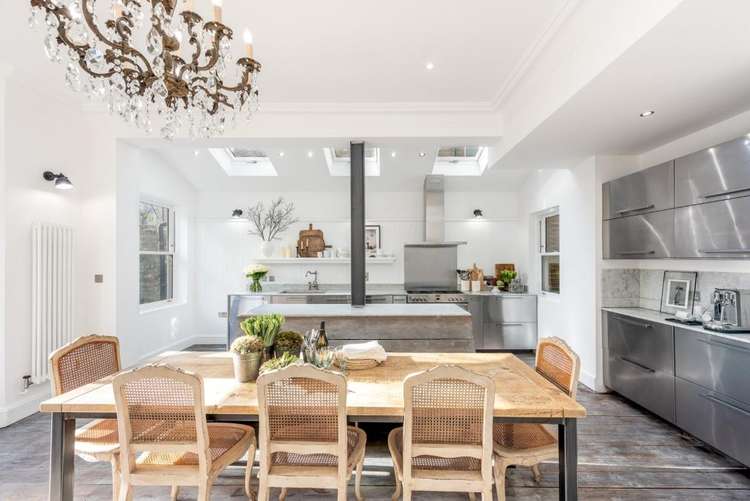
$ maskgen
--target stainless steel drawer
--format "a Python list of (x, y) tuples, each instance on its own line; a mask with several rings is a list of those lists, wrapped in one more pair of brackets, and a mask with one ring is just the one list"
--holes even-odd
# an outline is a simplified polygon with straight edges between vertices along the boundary
[(748, 375), (750, 368), (750, 345), (737, 344), (713, 335), (680, 329), (676, 329), (675, 334), (676, 364), (676, 376), (750, 405), (750, 386)]
[(532, 295), (524, 296), (520, 295), (516, 296), (510, 295), (504, 296), (483, 296), (485, 299), (484, 311), (486, 323), (535, 323), (537, 320), (537, 297)]
[(733, 400), (723, 395), (708, 390), (677, 377), (676, 382), (676, 424), (681, 428), (733, 458), (746, 465), (750, 465), (750, 449), (747, 439), (750, 434), (750, 406)]
[(697, 258), (750, 258), (750, 196), (734, 199), (684, 207), (675, 210), (676, 257)]
[(675, 422), (675, 410), (674, 375), (655, 370), (634, 362), (629, 358), (610, 354), (609, 363), (610, 376), (608, 385), (614, 390), (631, 400), (670, 422)]
[(603, 187), (603, 219), (608, 219), (663, 210), (674, 207), (674, 165), (673, 160), (642, 171), (605, 183)]
[(674, 209), (660, 212), (603, 221), (603, 254), (605, 259), (631, 259), (664, 258), (672, 257), (674, 252)]
[(737, 139), (706, 149), (688, 155), (675, 160), (675, 201), (677, 206), (682, 206), (719, 200), (740, 196), (750, 195), (750, 147), (747, 136), (743, 136)]
[(271, 297), (271, 304), (309, 304), (309, 296), (305, 295), (275, 295)]
[(485, 323), (483, 331), (483, 338), (482, 349), (491, 350), (526, 350), (535, 349), (537, 342), (537, 323)]

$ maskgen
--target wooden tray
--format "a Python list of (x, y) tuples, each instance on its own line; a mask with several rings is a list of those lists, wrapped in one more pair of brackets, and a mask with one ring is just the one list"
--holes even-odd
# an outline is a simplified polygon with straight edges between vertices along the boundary
[[(347, 359), (344, 363), (346, 370), (364, 370), (373, 368), (377, 366), (381, 363), (376, 360), (372, 359)], [(341, 359), (337, 358), (334, 364), (341, 369)]]

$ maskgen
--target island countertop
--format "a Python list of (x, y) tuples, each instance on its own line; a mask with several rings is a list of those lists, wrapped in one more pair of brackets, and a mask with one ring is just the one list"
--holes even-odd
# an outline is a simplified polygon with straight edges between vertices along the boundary
[(340, 317), (351, 318), (374, 317), (471, 317), (469, 312), (453, 304), (370, 304), (363, 307), (356, 307), (346, 304), (264, 304), (254, 308), (245, 316), (278, 313), (288, 318), (303, 317)]

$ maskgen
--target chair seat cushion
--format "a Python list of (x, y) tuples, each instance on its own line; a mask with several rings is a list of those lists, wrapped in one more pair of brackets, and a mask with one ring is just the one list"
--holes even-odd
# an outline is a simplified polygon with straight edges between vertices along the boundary
[(511, 452), (530, 451), (542, 449), (556, 449), (557, 445), (557, 440), (542, 424), (524, 423), (495, 423), (493, 429), (493, 449), (496, 454), (501, 454)]
[[(250, 426), (236, 424), (208, 423), (209, 445), (209, 453), (213, 463), (226, 465), (242, 457), (251, 443), (255, 441), (254, 429)], [(139, 456), (136, 462), (139, 465), (199, 465), (198, 455), (194, 453), (162, 453), (148, 452)], [(224, 457), (234, 449), (235, 453), (230, 455), (238, 457)], [(244, 446), (236, 448), (239, 444)]]
[[(476, 458), (468, 457), (446, 458), (424, 455), (426, 456), (417, 456), (412, 459), (412, 470), (416, 472), (420, 470), (425, 471), (452, 471), (475, 472), (481, 470), (481, 461)], [(392, 430), (389, 435), (388, 442), (399, 479), (402, 479), (403, 463), (403, 426)]]
[(109, 460), (113, 454), (119, 451), (119, 442), (117, 424), (116, 419), (98, 419), (91, 421), (75, 431), (75, 453), (87, 461), (96, 461)]
[[(277, 452), (272, 455), (272, 466), (337, 466), (337, 457), (330, 454), (297, 454), (289, 452)], [(347, 427), (347, 431), (348, 467), (351, 469), (364, 452), (366, 443), (366, 435), (364, 431), (358, 428), (352, 427)]]

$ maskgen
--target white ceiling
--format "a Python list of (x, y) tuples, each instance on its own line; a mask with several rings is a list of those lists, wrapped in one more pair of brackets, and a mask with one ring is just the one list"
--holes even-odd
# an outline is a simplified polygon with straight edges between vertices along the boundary
[[(284, 139), (248, 140), (214, 141), (197, 146), (187, 143), (166, 144), (162, 141), (129, 141), (135, 145), (156, 151), (169, 164), (176, 169), (199, 191), (312, 191), (325, 192), (336, 191), (349, 192), (349, 177), (330, 176), (322, 151), (323, 147), (348, 147), (349, 142), (345, 139)], [(390, 192), (421, 192), (425, 175), (431, 174), (438, 146), (454, 144), (439, 138), (400, 139), (380, 139), (367, 143), (368, 147), (373, 146), (380, 148), (381, 156), (381, 175), (377, 177), (366, 177), (367, 191)], [(246, 147), (262, 151), (270, 157), (278, 173), (278, 177), (229, 177), (208, 151), (205, 145), (224, 146), (230, 144), (236, 147)], [(526, 177), (526, 171), (504, 171), (499, 169), (478, 177), (447, 177), (446, 188), (452, 191), (483, 191), (504, 192), (517, 191)], [(480, 138), (476, 138), (474, 143), (480, 145), (486, 143)], [(312, 158), (308, 157), (308, 152), (313, 152)], [(420, 152), (424, 152), (426, 156), (420, 157)]]

